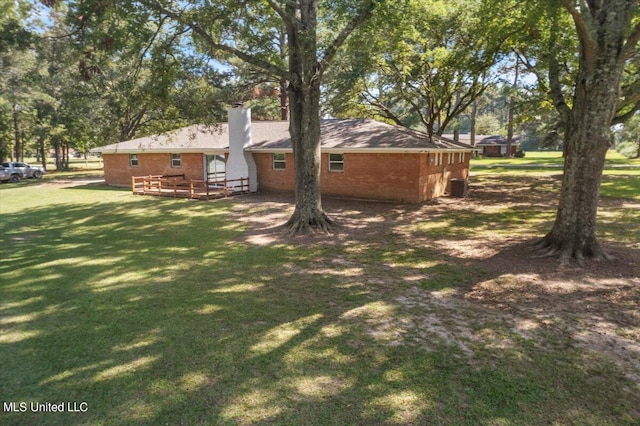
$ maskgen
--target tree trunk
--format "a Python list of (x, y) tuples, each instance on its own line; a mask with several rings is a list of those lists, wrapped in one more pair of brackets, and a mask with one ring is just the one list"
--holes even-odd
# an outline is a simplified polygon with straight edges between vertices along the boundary
[(519, 58), (517, 55), (516, 57), (515, 74), (512, 88), (509, 95), (508, 115), (507, 132), (507, 151), (505, 157), (510, 158), (512, 157), (512, 150), (514, 131), (515, 98), (517, 87), (519, 75)]
[(53, 142), (55, 154), (56, 171), (62, 171), (63, 169), (63, 162), (61, 150), (61, 142), (59, 138), (55, 136)]
[(38, 152), (41, 162), (41, 164), (44, 170), (46, 170), (46, 166), (47, 160), (45, 150), (45, 143), (44, 136), (40, 135), (38, 139)]
[[(477, 103), (474, 99), (471, 106), (470, 123), (470, 143), (472, 147), (476, 146), (476, 129), (477, 107)], [(474, 150), (474, 154), (476, 153)]]
[(280, 118), (283, 122), (289, 120), (289, 104), (288, 85), (288, 81), (285, 79), (281, 79), (279, 83), (280, 85)]
[(292, 233), (309, 231), (313, 228), (328, 231), (333, 223), (323, 211), (321, 203), (320, 178), (321, 169), (319, 100), (320, 94), (319, 85), (314, 84), (309, 87), (297, 88), (290, 88), (290, 130), (293, 146), (294, 162), (296, 178), (296, 209), (286, 225)]
[[(608, 145), (608, 137), (602, 134), (609, 131), (609, 125), (601, 118), (596, 121), (593, 113), (588, 112), (598, 105), (588, 105), (595, 101), (574, 105), (570, 126), (565, 137), (566, 152), (561, 194), (555, 222), (553, 228), (543, 239), (540, 244), (546, 251), (547, 256), (559, 254), (561, 263), (566, 264), (575, 259), (580, 265), (586, 257), (599, 260), (608, 257), (599, 245), (596, 235), (596, 220), (601, 177)], [(578, 114), (583, 114), (581, 118)]]
[(13, 104), (13, 115), (14, 137), (14, 155), (15, 161), (23, 161), (22, 151), (23, 153), (20, 135), (19, 123), (18, 112), (18, 106), (15, 104)]
[(291, 81), (288, 88), (289, 98), (290, 133), (293, 147), (294, 163), (296, 178), (296, 206), (293, 214), (285, 225), (292, 234), (318, 229), (327, 232), (333, 223), (323, 211), (321, 203), (320, 178), (321, 157), (320, 150), (320, 87), (322, 75), (318, 61), (316, 35), (317, 22), (315, 1), (302, 2), (300, 10), (302, 28), (295, 28), (293, 24), (288, 26), (289, 60), (289, 71), (296, 76), (295, 81)]
[(559, 204), (555, 222), (551, 231), (539, 242), (539, 246), (545, 250), (545, 255), (559, 255), (562, 264), (566, 264), (574, 260), (581, 265), (586, 257), (599, 260), (611, 257), (601, 247), (596, 236), (596, 221), (600, 183), (605, 161), (605, 156), (610, 144), (610, 127), (615, 114), (620, 94), (621, 80), (624, 68), (623, 46), (625, 38), (621, 35), (625, 27), (620, 11), (604, 6), (597, 21), (601, 27), (597, 33), (598, 41), (587, 46), (581, 38), (580, 66), (576, 80), (573, 105), (568, 114), (568, 120), (565, 138), (565, 165)]

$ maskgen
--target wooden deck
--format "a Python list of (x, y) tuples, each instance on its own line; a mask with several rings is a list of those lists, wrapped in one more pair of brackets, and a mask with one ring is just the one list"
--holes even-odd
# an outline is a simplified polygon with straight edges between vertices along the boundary
[(210, 199), (227, 197), (236, 194), (249, 193), (249, 177), (231, 180), (220, 180), (213, 182), (204, 181), (204, 180), (185, 179), (183, 175), (153, 175), (151, 176), (136, 176), (132, 177), (132, 192), (136, 195), (144, 195), (161, 196), (177, 198), (187, 198), (207, 200)]

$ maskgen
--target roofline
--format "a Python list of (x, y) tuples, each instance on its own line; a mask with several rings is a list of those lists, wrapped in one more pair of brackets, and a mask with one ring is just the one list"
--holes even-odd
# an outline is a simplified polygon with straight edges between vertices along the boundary
[[(418, 153), (471, 152), (478, 151), (478, 148), (471, 147), (467, 148), (458, 147), (454, 148), (373, 148), (369, 147), (363, 148), (342, 148), (333, 147), (329, 148), (321, 148), (321, 152), (326, 153)], [(229, 148), (185, 149), (157, 149), (159, 150), (151, 149), (116, 149), (100, 150), (100, 148), (95, 148), (88, 151), (92, 153), (99, 153), (103, 155), (116, 154), (164, 154), (193, 153), (198, 154), (217, 153), (229, 153)], [(292, 148), (270, 148), (248, 147), (244, 149), (246, 152), (267, 153), (293, 153)]]
[[(336, 148), (338, 147), (324, 148), (321, 147), (321, 152), (324, 153), (422, 153), (455, 152), (470, 152), (477, 151), (477, 149), (471, 147), (467, 148), (373, 148), (369, 147), (365, 148)], [(244, 150), (248, 152), (265, 153), (289, 153), (293, 152), (292, 148), (254, 148), (248, 147)]]
[(111, 154), (162, 154), (166, 153), (170, 154), (187, 153), (203, 154), (212, 153), (229, 153), (229, 148), (200, 148), (178, 149), (112, 149), (102, 150), (99, 148), (95, 148), (88, 151), (92, 153)]
[[(321, 147), (321, 152), (328, 153), (427, 153), (450, 152), (471, 152), (478, 151), (479, 147), (469, 147), (433, 148), (399, 148), (387, 147), (383, 148), (367, 147), (347, 147), (343, 148), (337, 147)], [(92, 153), (111, 154), (142, 154), (146, 153), (153, 154), (162, 154), (166, 153), (170, 154), (179, 153), (229, 153), (229, 148), (189, 148), (167, 149), (148, 149), (112, 148), (102, 150), (99, 146), (88, 151)], [(253, 147), (249, 146), (243, 149), (247, 152), (278, 153), (289, 153), (294, 152), (292, 148)]]

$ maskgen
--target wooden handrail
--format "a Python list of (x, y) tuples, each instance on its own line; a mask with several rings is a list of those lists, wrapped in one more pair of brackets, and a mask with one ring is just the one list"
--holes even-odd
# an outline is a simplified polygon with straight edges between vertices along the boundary
[(236, 179), (227, 179), (210, 182), (206, 180), (190, 179), (179, 179), (182, 175), (177, 175), (169, 177), (166, 175), (149, 175), (147, 176), (134, 176), (131, 178), (132, 190), (133, 194), (173, 196), (175, 198), (179, 196), (186, 196), (190, 198), (200, 198), (205, 197), (208, 199), (221, 194), (226, 197), (235, 193), (248, 193), (250, 190), (250, 180), (247, 176)]

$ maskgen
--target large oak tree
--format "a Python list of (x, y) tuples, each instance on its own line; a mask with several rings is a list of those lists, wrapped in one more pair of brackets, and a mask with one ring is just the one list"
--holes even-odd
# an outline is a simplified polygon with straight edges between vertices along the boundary
[[(199, 6), (195, 4), (179, 4), (157, 0), (146, 0), (139, 2), (144, 6), (170, 18), (180, 25), (191, 29), (199, 47), (222, 60), (231, 56), (242, 60), (289, 83), (288, 89), (290, 118), (290, 131), (293, 148), (296, 183), (296, 207), (286, 226), (294, 233), (313, 229), (329, 230), (333, 222), (324, 212), (321, 202), (320, 179), (320, 109), (321, 87), (324, 75), (339, 49), (355, 29), (372, 15), (376, 5), (376, 0), (359, 0), (332, 2), (320, 2), (316, 0), (272, 0), (216, 1)], [(283, 67), (278, 39), (283, 27), (286, 32), (286, 45), (288, 64)], [(278, 18), (279, 27), (270, 32), (264, 30), (264, 26), (273, 20), (274, 16)], [(322, 31), (324, 37), (320, 37), (320, 26)]]
[(585, 258), (602, 259), (609, 257), (598, 242), (596, 235), (596, 221), (600, 184), (606, 153), (611, 144), (610, 127), (637, 108), (640, 90), (634, 77), (625, 76), (625, 71), (638, 62), (638, 43), (640, 39), (640, 8), (638, 0), (617, 0), (599, 1), (577, 0), (557, 0), (561, 7), (569, 13), (573, 21), (579, 42), (578, 67), (574, 82), (572, 99), (567, 101), (560, 87), (558, 75), (559, 69), (553, 57), (554, 45), (550, 45), (552, 53), (549, 69), (550, 90), (555, 105), (566, 127), (565, 136), (565, 162), (561, 193), (555, 223), (551, 230), (540, 242), (539, 246), (550, 256), (558, 255), (562, 263), (574, 261), (582, 263)]

